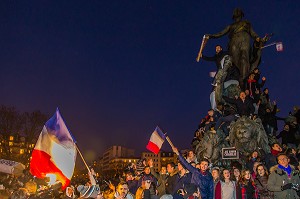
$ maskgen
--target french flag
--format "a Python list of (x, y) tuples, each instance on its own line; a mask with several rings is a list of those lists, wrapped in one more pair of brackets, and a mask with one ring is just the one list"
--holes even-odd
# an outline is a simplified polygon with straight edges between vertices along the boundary
[(148, 143), (146, 147), (148, 150), (156, 154), (158, 154), (161, 148), (163, 143), (166, 138), (165, 134), (162, 131), (159, 127), (156, 127), (156, 128), (152, 134)]
[(30, 173), (38, 178), (43, 178), (52, 176), (56, 176), (56, 180), (60, 181), (62, 184), (62, 189), (65, 189), (69, 184), (74, 171), (76, 156), (76, 142), (74, 138), (69, 131), (58, 109), (57, 109), (55, 114), (46, 122), (39, 136), (38, 140), (32, 153), (30, 164)]

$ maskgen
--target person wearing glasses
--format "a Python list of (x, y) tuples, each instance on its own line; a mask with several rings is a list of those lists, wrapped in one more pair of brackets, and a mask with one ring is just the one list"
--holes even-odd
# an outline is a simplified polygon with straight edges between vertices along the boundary
[(271, 173), (268, 180), (267, 187), (268, 190), (274, 192), (274, 198), (294, 199), (294, 198), (298, 199), (300, 194), (299, 188), (300, 182), (299, 174), (298, 173), (294, 168), (290, 166), (288, 157), (284, 154), (280, 154), (277, 156), (277, 160), (278, 164), (274, 166), (274, 167), (270, 169)]

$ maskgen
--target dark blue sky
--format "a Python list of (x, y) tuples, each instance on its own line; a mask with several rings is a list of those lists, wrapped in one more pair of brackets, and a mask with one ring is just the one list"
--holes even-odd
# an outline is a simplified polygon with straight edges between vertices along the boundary
[[(1, 105), (15, 106), (20, 111), (40, 110), (52, 116), (58, 106), (67, 123), (83, 152), (94, 151), (100, 154), (108, 147), (114, 144), (144, 150), (151, 133), (158, 124), (169, 132), (169, 136), (176, 146), (183, 148), (189, 147), (197, 124), (209, 108), (209, 97), (211, 79), (207, 74), (215, 69), (214, 63), (195, 61), (203, 35), (207, 33), (216, 33), (232, 22), (231, 18), (234, 7), (239, 7), (243, 9), (246, 19), (252, 22), (254, 30), (262, 37), (266, 33), (275, 33), (271, 41), (283, 41), (285, 52), (277, 53), (274, 46), (264, 50), (260, 67), (267, 80), (266, 87), (270, 88), (271, 98), (277, 100), (281, 112), (277, 115), (286, 116), (294, 105), (299, 105), (300, 99), (299, 86), (299, 49), (300, 21), (299, 17), (300, 3), (296, 1), (230, 1), (152, 1), (148, 0), (124, 1), (97, 1), (93, 0), (53, 1), (39, 0), (37, 1), (1, 1), (0, 24), (0, 63), (1, 67), (0, 78)], [(227, 36), (222, 39), (208, 41), (204, 54), (214, 55), (214, 46), (218, 43), (226, 46), (228, 40)]]

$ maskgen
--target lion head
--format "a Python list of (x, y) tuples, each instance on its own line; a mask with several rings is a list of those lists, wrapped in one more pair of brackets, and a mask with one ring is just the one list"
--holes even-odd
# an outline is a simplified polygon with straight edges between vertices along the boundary
[(269, 151), (268, 143), (268, 139), (267, 135), (259, 118), (252, 120), (249, 118), (245, 116), (239, 118), (236, 122), (232, 122), (230, 125), (230, 132), (229, 137), (230, 141), (230, 145), (234, 147), (240, 152), (244, 155), (246, 156), (250, 155), (253, 151), (262, 149), (265, 153), (268, 153)]

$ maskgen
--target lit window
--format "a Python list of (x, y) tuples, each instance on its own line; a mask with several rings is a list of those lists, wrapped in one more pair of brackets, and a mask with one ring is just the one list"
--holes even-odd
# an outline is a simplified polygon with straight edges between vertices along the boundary
[(24, 154), (24, 149), (20, 149), (20, 154)]
[(13, 146), (13, 142), (9, 142), (9, 146)]
[(9, 138), (10, 141), (13, 141), (14, 139), (13, 135), (12, 137), (11, 135)]

